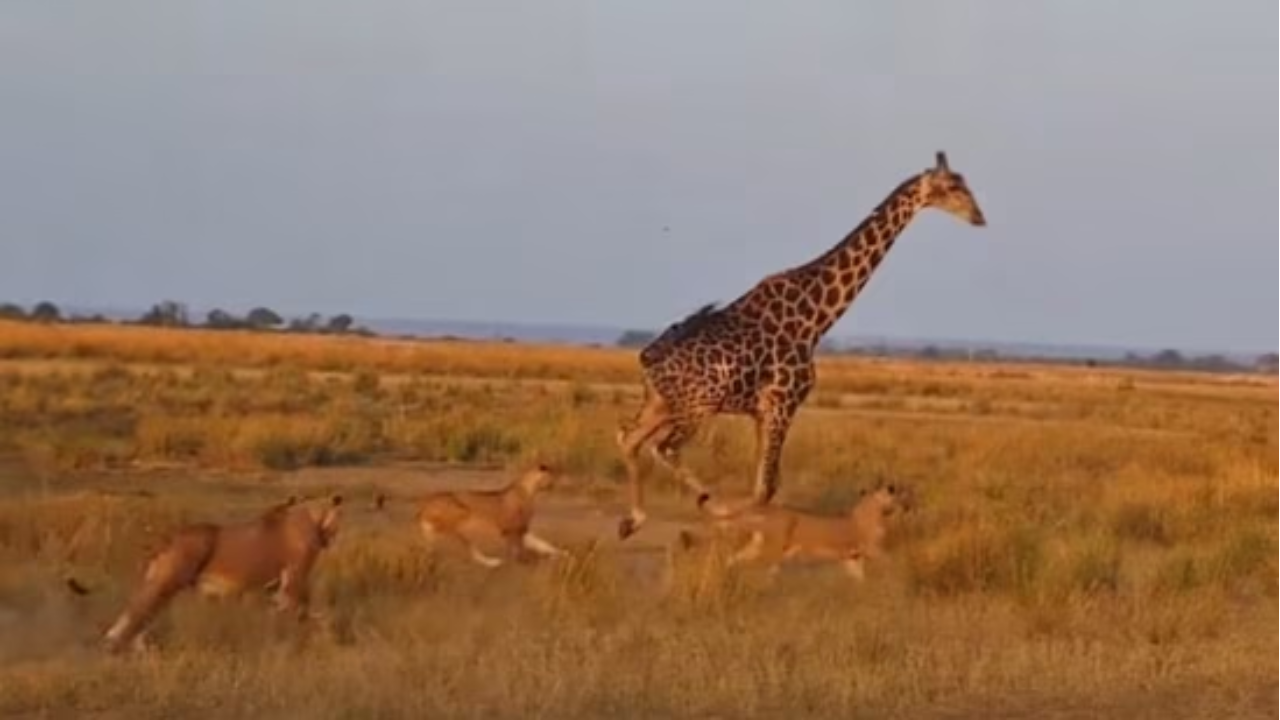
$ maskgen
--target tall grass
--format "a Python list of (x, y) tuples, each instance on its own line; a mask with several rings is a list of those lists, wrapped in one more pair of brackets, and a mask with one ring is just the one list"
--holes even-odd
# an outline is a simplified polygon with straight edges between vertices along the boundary
[[(818, 395), (800, 414), (784, 456), (783, 502), (833, 510), (847, 506), (857, 488), (885, 478), (912, 485), (919, 500), (861, 586), (819, 568), (793, 568), (772, 581), (750, 569), (727, 571), (718, 548), (668, 554), (658, 527), (622, 545), (612, 536), (612, 517), (589, 509), (623, 503), (612, 430), (640, 401), (630, 353), (485, 343), (423, 343), (89, 327), (0, 326), (0, 438), (0, 715), (312, 717), (889, 717), (956, 716), (1274, 717), (1277, 619), (1277, 414), (1274, 383), (1072, 369), (836, 360), (823, 362)], [(276, 625), (256, 598), (225, 606), (181, 599), (156, 628), (161, 650), (153, 659), (106, 660), (85, 648), (122, 602), (147, 551), (182, 521), (243, 517), (302, 482), (376, 483), (405, 495), (392, 465), (424, 460), (466, 467), (527, 464), (537, 458), (568, 468), (580, 497), (546, 499), (555, 510), (541, 532), (574, 550), (566, 561), (481, 571), (455, 553), (426, 554), (404, 516), (383, 517), (360, 509), (371, 488), (358, 484), (347, 527), (317, 569), (316, 603), (330, 619), (309, 633)], [(729, 494), (748, 491), (753, 436), (745, 420), (712, 422), (687, 452), (690, 467)], [(686, 497), (659, 473), (653, 518), (691, 517)], [(88, 598), (69, 598), (60, 584), (70, 572), (96, 589)], [(121, 487), (147, 489), (149, 498), (109, 492)]]

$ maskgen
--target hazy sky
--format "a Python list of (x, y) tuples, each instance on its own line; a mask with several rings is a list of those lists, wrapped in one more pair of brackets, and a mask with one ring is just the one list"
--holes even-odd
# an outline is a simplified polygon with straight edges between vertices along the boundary
[(356, 315), (662, 326), (706, 300), (730, 300), (769, 272), (801, 263), (834, 244), (903, 179), (929, 165), (940, 148), (970, 181), (990, 224), (979, 230), (931, 212), (912, 225), (835, 333), (1262, 350), (1277, 346), (1277, 215), (1277, 6), (1273, 1), (1100, 0), (921, 2), (478, 2), (259, 0), (112, 1), (13, 0), (0, 4), (0, 294), (7, 299), (140, 307), (165, 298), (242, 310), (264, 303), (287, 313), (350, 311)]

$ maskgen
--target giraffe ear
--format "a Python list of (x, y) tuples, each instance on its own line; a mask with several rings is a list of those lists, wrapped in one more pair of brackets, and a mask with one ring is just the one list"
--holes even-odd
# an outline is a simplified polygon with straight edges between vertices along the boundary
[(949, 167), (946, 155), (944, 151), (936, 151), (936, 164), (935, 169), (942, 171), (949, 171)]

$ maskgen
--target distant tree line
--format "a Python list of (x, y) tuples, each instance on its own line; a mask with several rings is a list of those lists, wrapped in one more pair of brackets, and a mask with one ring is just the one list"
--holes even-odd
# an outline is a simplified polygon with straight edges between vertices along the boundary
[[(1277, 353), (1264, 354), (1255, 359), (1252, 365), (1220, 354), (1189, 356), (1173, 349), (1166, 349), (1147, 356), (1132, 352), (1119, 359), (1096, 359), (1072, 360), (1043, 356), (1002, 354), (992, 348), (948, 348), (930, 344), (919, 348), (892, 347), (884, 344), (860, 345), (842, 345), (829, 338), (821, 341), (817, 349), (818, 354), (911, 358), (923, 360), (989, 362), (1032, 362), (1085, 365), (1092, 367), (1102, 366), (1229, 373), (1255, 372), (1276, 375), (1280, 366)], [(641, 348), (657, 337), (653, 331), (627, 330), (615, 341), (619, 347)]]
[[(0, 303), (0, 320), (46, 323), (88, 323), (138, 325), (159, 327), (320, 334), (374, 336), (374, 331), (356, 324), (352, 315), (342, 313), (326, 317), (317, 313), (287, 319), (268, 307), (254, 307), (242, 316), (216, 307), (208, 311), (201, 322), (193, 319), (184, 303), (163, 299), (134, 320), (114, 321), (100, 314), (86, 315), (66, 315), (55, 303), (43, 301), (26, 308), (16, 303)], [(1280, 371), (1280, 355), (1274, 352), (1261, 355), (1250, 364), (1220, 354), (1186, 355), (1176, 349), (1165, 349), (1150, 355), (1128, 353), (1122, 359), (1076, 360), (1026, 355), (1003, 355), (991, 348), (948, 348), (932, 345), (915, 348), (892, 347), (885, 345), (842, 345), (831, 339), (825, 339), (818, 347), (819, 354), (851, 355), (877, 357), (908, 357), (926, 360), (960, 360), (978, 362), (1039, 362), (1144, 368), (1162, 370), (1187, 370), (1228, 373), (1253, 372), (1275, 375)], [(624, 332), (616, 341), (618, 347), (641, 348), (657, 336), (651, 331), (631, 329)]]
[(326, 317), (317, 313), (287, 319), (268, 307), (255, 307), (242, 316), (217, 308), (208, 311), (202, 321), (193, 319), (184, 303), (166, 299), (155, 304), (137, 319), (114, 321), (100, 314), (86, 315), (65, 315), (55, 303), (46, 301), (35, 304), (29, 309), (15, 303), (0, 303), (0, 319), (5, 320), (44, 323), (66, 323), (71, 324), (90, 323), (136, 325), (173, 328), (197, 328), (217, 330), (239, 330), (341, 335), (348, 334), (368, 336), (375, 335), (369, 328), (357, 326), (352, 315), (343, 313)]

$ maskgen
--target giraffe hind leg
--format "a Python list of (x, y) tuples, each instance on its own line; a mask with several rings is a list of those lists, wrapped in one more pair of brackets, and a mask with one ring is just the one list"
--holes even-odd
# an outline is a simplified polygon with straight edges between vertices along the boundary
[(618, 533), (620, 539), (625, 539), (636, 533), (646, 520), (644, 509), (644, 488), (638, 458), (639, 449), (651, 438), (671, 423), (671, 415), (664, 401), (654, 395), (645, 404), (634, 423), (627, 429), (620, 430), (617, 439), (627, 473), (630, 499), (629, 515), (619, 522)]
[(671, 424), (668, 430), (658, 438), (651, 448), (655, 460), (670, 472), (696, 496), (699, 508), (711, 498), (709, 492), (695, 474), (681, 462), (681, 451), (696, 433), (698, 424), (688, 421)]

